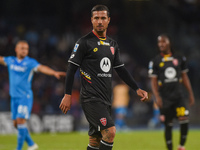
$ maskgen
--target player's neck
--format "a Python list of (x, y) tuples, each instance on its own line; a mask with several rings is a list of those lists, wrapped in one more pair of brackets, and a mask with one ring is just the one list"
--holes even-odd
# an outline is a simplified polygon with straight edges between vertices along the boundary
[(172, 55), (171, 51), (167, 52), (161, 52), (161, 54), (163, 57), (166, 56), (170, 57)]
[(20, 61), (24, 59), (26, 57), (21, 56), (17, 56), (17, 59)]
[(101, 37), (105, 38), (106, 36), (106, 31), (102, 32), (98, 32), (93, 29), (92, 32), (99, 38), (103, 38)]
[(162, 50), (161, 55), (171, 55), (172, 54), (170, 49), (167, 50), (163, 51)]

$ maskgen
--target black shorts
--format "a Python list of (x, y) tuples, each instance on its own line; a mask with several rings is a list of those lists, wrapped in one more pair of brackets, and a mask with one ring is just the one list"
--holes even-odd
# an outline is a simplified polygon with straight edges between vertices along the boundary
[(161, 114), (165, 115), (166, 121), (166, 122), (170, 121), (174, 118), (180, 118), (178, 117), (188, 116), (189, 114), (189, 110), (187, 109), (186, 104), (184, 100), (180, 98), (180, 99), (167, 100), (163, 99), (163, 106), (160, 110)]
[(111, 116), (111, 106), (105, 104), (101, 102), (84, 102), (86, 103), (82, 103), (81, 105), (87, 120), (88, 120), (89, 124), (89, 130), (88, 135), (93, 136), (91, 135), (96, 135), (101, 136), (101, 132), (100, 131), (111, 127), (114, 126), (114, 122)]

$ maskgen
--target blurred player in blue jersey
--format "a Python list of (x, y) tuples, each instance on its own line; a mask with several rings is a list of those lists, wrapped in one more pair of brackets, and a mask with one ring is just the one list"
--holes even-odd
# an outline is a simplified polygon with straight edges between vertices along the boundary
[(33, 102), (33, 93), (31, 87), (32, 80), (34, 72), (40, 72), (44, 74), (54, 76), (58, 79), (62, 76), (65, 76), (66, 72), (58, 72), (52, 69), (47, 66), (39, 64), (36, 60), (27, 56), (29, 51), (29, 46), (27, 42), (25, 41), (19, 41), (16, 45), (15, 50), (16, 54), (16, 58), (15, 56), (11, 56), (5, 57), (0, 56), (0, 64), (4, 65), (8, 67), (9, 77), (10, 90), (11, 102), (11, 112), (14, 126), (17, 128), (18, 132), (17, 149), (15, 150), (22, 150), (23, 145), (24, 141), (26, 141), (28, 145), (28, 150), (34, 150), (38, 149), (38, 145), (32, 140), (27, 128), (26, 120), (29, 119), (32, 108)]

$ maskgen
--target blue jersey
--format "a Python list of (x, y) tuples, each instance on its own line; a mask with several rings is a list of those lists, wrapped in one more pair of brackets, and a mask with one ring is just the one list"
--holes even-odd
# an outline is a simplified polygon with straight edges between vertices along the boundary
[(32, 90), (31, 88), (32, 84), (32, 80), (34, 72), (35, 71), (36, 71), (39, 64), (36, 60), (27, 56), (22, 60), (21, 61), (16, 58), (18, 57), (11, 56), (7, 56), (9, 57), (4, 57), (4, 61), (6, 64), (8, 68), (9, 76), (10, 92), (10, 96), (14, 98), (17, 98), (28, 97), (32, 95)]

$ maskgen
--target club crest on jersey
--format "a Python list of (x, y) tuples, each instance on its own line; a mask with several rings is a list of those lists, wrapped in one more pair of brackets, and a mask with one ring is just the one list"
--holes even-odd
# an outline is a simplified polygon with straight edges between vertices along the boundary
[(107, 119), (105, 118), (101, 118), (100, 121), (103, 126), (106, 126), (107, 122)]
[(77, 44), (74, 46), (74, 50), (72, 51), (76, 52), (79, 46), (79, 44)]
[(110, 47), (110, 49), (113, 56), (115, 52), (115, 51), (114, 47)]
[(176, 66), (178, 65), (178, 59), (173, 59), (173, 61), (172, 61), (175, 67)]

